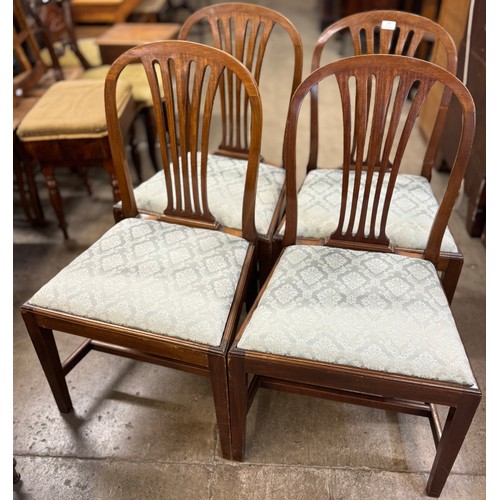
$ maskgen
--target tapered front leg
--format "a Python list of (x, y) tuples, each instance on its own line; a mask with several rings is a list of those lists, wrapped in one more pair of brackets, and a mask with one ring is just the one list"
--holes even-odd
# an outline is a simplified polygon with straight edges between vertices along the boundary
[(229, 355), (228, 362), (230, 405), (231, 431), (231, 459), (237, 461), (243, 461), (245, 453), (246, 437), (246, 423), (248, 404), (247, 378), (244, 369), (244, 359), (238, 356)]
[(217, 422), (223, 459), (231, 459), (231, 433), (229, 407), (229, 399), (227, 373), (226, 357), (219, 355), (209, 354), (209, 369), (214, 401)]
[(22, 315), (33, 344), (58, 407), (62, 413), (66, 413), (70, 412), (72, 408), (72, 404), (67, 385), (64, 372), (55, 341), (52, 330), (39, 327), (33, 313), (28, 311), (22, 311)]
[(435, 459), (432, 467), (427, 486), (427, 492), (430, 497), (439, 497), (462, 445), (475, 413), (481, 399), (481, 395), (479, 390), (477, 394), (464, 394), (456, 408), (450, 408), (441, 438), (438, 444)]

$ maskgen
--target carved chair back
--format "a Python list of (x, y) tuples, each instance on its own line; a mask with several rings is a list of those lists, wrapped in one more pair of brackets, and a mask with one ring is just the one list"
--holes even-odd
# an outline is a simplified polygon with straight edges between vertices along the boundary
[[(167, 221), (218, 229), (220, 224), (209, 211), (207, 193), (207, 161), (214, 103), (218, 93), (222, 93), (237, 89), (234, 95), (250, 107), (244, 126), (249, 132), (248, 155), (248, 165), (243, 203), (243, 237), (253, 241), (255, 237), (254, 211), (257, 171), (260, 155), (262, 120), (261, 102), (257, 84), (247, 68), (232, 56), (218, 49), (187, 41), (162, 41), (137, 46), (121, 55), (112, 65), (106, 78), (105, 94), (106, 112), (113, 159), (122, 197), (124, 217), (136, 216), (138, 212), (127, 164), (124, 145), (118, 125), (115, 91), (118, 78), (123, 69), (130, 63), (142, 63), (148, 79), (153, 100), (154, 112), (166, 185), (165, 209), (161, 218)], [(231, 80), (231, 86), (219, 84), (225, 78)]]
[[(462, 135), (446, 192), (439, 208), (423, 256), (436, 264), (443, 236), (467, 165), (475, 128), (475, 110), (473, 101), (467, 89), (454, 75), (440, 67), (428, 62), (395, 55), (365, 55), (343, 59), (324, 66), (313, 72), (298, 88), (292, 99), (285, 132), (284, 159), (287, 174), (286, 183), (286, 223), (284, 245), (296, 243), (297, 211), (297, 194), (296, 155), (298, 121), (303, 101), (323, 80), (331, 80), (338, 88), (341, 98), (343, 150), (341, 207), (338, 221), (332, 221), (332, 233), (326, 241), (327, 245), (376, 250), (392, 250), (385, 230), (391, 198), (398, 173), (411, 132), (415, 128), (420, 109), (434, 85), (441, 85), (458, 100), (463, 113)], [(403, 113), (404, 104), (412, 94), (410, 111)]]
[[(187, 40), (193, 27), (203, 22), (208, 22), (213, 46), (229, 53), (244, 64), (253, 75), (259, 85), (267, 47), (275, 25), (281, 27), (288, 35), (293, 46), (294, 58), (294, 65), (291, 90), (291, 96), (302, 79), (303, 54), (302, 43), (299, 33), (290, 21), (283, 15), (266, 7), (243, 3), (222, 3), (209, 6), (198, 10), (185, 21), (178, 35), (179, 40)], [(237, 88), (233, 88), (229, 72), (221, 82), (223, 89), (221, 93), (225, 100), (221, 102), (223, 137), (218, 151), (235, 156), (240, 155), (246, 156), (248, 149), (248, 130), (245, 125), (248, 111), (248, 102), (242, 102)]]
[[(407, 12), (379, 10), (359, 13), (344, 18), (331, 25), (323, 31), (316, 43), (312, 57), (311, 72), (321, 66), (321, 59), (327, 42), (335, 37), (341, 36), (345, 45), (347, 37), (352, 45), (353, 55), (386, 54), (400, 55), (410, 57), (419, 57), (419, 49), (426, 43), (432, 42), (434, 54), (429, 60), (443, 60), (445, 69), (455, 74), (457, 69), (457, 50), (452, 37), (441, 25), (429, 19), (419, 15)], [(428, 142), (427, 152), (423, 160), (421, 175), (430, 179), (451, 96), (450, 91), (446, 91), (442, 94), (433, 129)], [(318, 156), (319, 111), (317, 89), (313, 89), (311, 96), (311, 111), (310, 156), (308, 164), (308, 171), (317, 168)], [(438, 52), (445, 54), (441, 59), (435, 57)]]

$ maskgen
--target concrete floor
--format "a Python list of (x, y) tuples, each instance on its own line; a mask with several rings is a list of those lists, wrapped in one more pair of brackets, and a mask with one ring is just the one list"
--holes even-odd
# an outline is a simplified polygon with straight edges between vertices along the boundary
[[(61, 171), (60, 179), (71, 238), (65, 242), (57, 226), (42, 180), (38, 179), (48, 226), (33, 229), (25, 220), (15, 195), (13, 210), (13, 450), (22, 480), (14, 486), (14, 499), (52, 500), (103, 499), (235, 499), (425, 499), (425, 486), (434, 453), (432, 434), (426, 419), (265, 390), (259, 391), (249, 415), (246, 463), (233, 463), (220, 458), (211, 392), (208, 380), (191, 374), (93, 352), (67, 376), (75, 410), (64, 416), (57, 409), (19, 313), (19, 306), (61, 269), (113, 225), (111, 192), (101, 171), (92, 171), (94, 194), (89, 198), (77, 177)], [(461, 201), (449, 225), (466, 259), (452, 308), (480, 387), (486, 395), (485, 248), (479, 239), (471, 239), (465, 230), (464, 217), (467, 199)], [(485, 418), (485, 395), (441, 497), (447, 500), (486, 498)], [(264, 2), (288, 16), (301, 32), (304, 42), (306, 73), (315, 38), (319, 35), (319, 20), (315, 9), (300, 0)], [(268, 77), (265, 92), (266, 127), (274, 133), (265, 133), (264, 153), (270, 160), (279, 162), (280, 132), (285, 107), (279, 100), (284, 91)], [(62, 357), (71, 352), (80, 340), (56, 332)], [(439, 196), (448, 176), (435, 173), (433, 184)]]

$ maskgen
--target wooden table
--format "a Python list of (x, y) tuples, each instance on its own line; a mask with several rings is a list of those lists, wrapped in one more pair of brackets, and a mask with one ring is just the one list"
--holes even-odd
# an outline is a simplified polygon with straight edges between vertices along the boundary
[(110, 64), (122, 53), (132, 47), (145, 43), (161, 40), (168, 40), (176, 38), (180, 29), (181, 25), (177, 23), (117, 23), (95, 39), (100, 49), (103, 64)]
[(135, 8), (139, 4), (141, 0), (71, 0), (73, 18), (75, 23), (106, 24), (113, 24), (125, 21), (128, 16)]

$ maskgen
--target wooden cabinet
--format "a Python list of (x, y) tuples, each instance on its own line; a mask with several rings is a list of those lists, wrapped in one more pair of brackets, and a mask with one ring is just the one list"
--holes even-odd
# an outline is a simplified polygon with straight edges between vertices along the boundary
[[(459, 62), (458, 75), (466, 84), (474, 99), (476, 107), (476, 133), (471, 155), (465, 178), (464, 188), (468, 201), (468, 210), (466, 223), (467, 231), (472, 236), (477, 237), (485, 235), (486, 207), (486, 31), (486, 0), (475, 0), (472, 15), (471, 29), (469, 43), (466, 33), (458, 43), (459, 51)], [(457, 104), (452, 101), (447, 118), (440, 147), (440, 155), (441, 163), (437, 168), (446, 169), (453, 163), (454, 155), (459, 138), (459, 127), (460, 115)], [(450, 0), (451, 8), (456, 8), (456, 0)]]

